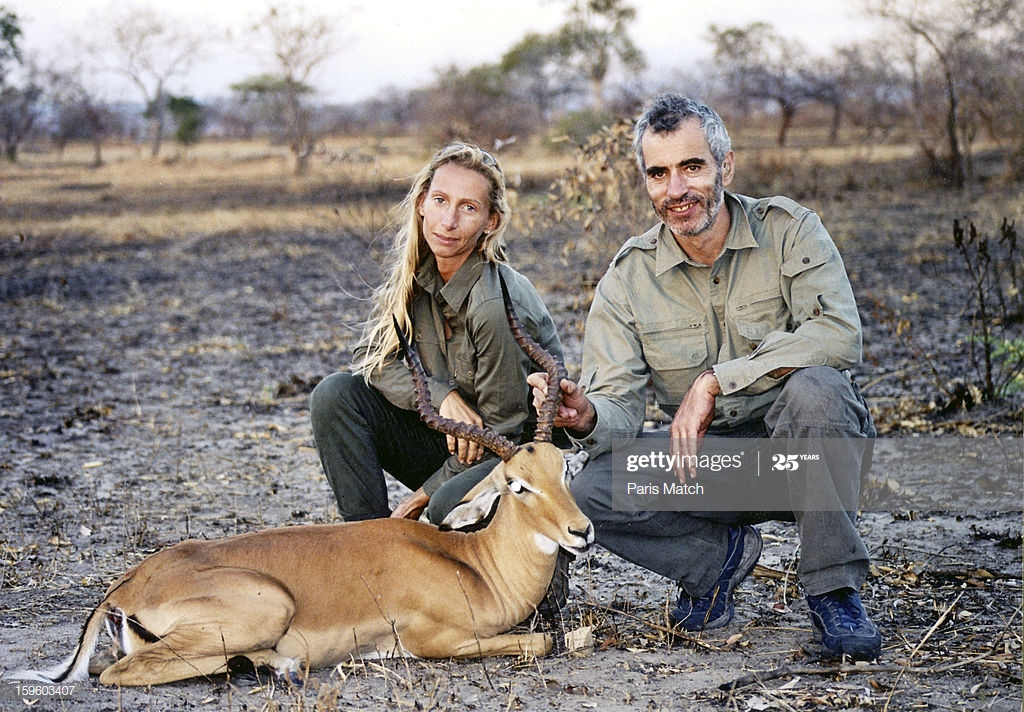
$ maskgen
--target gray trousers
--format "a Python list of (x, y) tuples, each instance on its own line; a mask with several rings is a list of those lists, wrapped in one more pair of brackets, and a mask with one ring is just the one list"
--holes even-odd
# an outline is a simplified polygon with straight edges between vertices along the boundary
[(483, 479), (501, 461), (489, 453), (482, 461), (469, 467), (464, 466), (448, 453), (445, 435), (431, 429), (421, 421), (418, 413), (396, 407), (360, 376), (345, 372), (329, 375), (315, 387), (310, 399), (310, 413), (314, 438), (323, 468), (335, 496), (340, 514), (347, 521), (386, 517), (390, 515), (385, 470), (412, 491), (420, 487), (433, 475), (443, 468), (445, 481), (432, 494), (425, 515), (437, 525), (474, 485)]
[[(578, 504), (594, 523), (597, 543), (627, 560), (678, 582), (690, 596), (701, 597), (713, 587), (725, 559), (730, 526), (776, 518), (795, 519), (800, 539), (800, 557), (797, 571), (806, 594), (817, 595), (845, 587), (860, 589), (869, 569), (869, 556), (856, 527), (856, 507), (862, 482), (870, 465), (870, 450), (862, 439), (849, 448), (830, 448), (825, 467), (813, 478), (799, 478), (799, 471), (789, 477), (793, 513), (750, 513), (649, 511), (633, 512), (612, 509), (612, 457), (610, 452), (592, 459), (571, 485)], [(874, 438), (875, 432), (868, 409), (855, 384), (844, 373), (830, 367), (812, 367), (793, 372), (762, 421), (728, 432), (731, 436), (810, 439)], [(813, 511), (804, 511), (803, 501), (823, 503)]]

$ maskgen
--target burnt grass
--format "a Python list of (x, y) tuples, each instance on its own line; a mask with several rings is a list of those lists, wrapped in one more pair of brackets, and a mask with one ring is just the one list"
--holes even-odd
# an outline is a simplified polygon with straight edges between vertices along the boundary
[[(336, 233), (196, 235), (185, 239), (2, 237), (0, 244), (0, 671), (54, 665), (72, 651), (82, 622), (113, 579), (148, 553), (187, 537), (214, 538), (266, 527), (338, 520), (308, 426), (307, 395), (320, 378), (348, 363), (371, 288), (379, 278), (379, 243), (340, 228)], [(92, 681), (78, 686), (71, 701), (43, 700), (40, 707), (75, 709), (374, 709), (385, 706), (421, 709), (728, 709), (1021, 709), (1021, 513), (866, 512), (859, 523), (875, 564), (862, 596), (883, 633), (884, 655), (870, 666), (819, 662), (794, 568), (800, 552), (792, 525), (767, 523), (762, 563), (737, 593), (737, 619), (728, 627), (696, 638), (672, 635), (665, 623), (677, 592), (671, 583), (599, 550), (576, 561), (564, 629), (593, 626), (594, 650), (529, 660), (352, 662), (333, 670), (312, 671), (301, 690), (247, 677), (188, 681), (151, 689), (115, 691)], [(931, 191), (900, 197), (862, 192), (815, 204), (842, 249), (865, 324), (865, 359), (856, 374), (886, 437), (926, 437), (937, 433), (1021, 437), (1021, 398), (972, 405), (949, 398), (953, 382), (977, 383), (978, 367), (965, 344), (972, 309), (970, 291), (949, 237), (951, 220), (961, 214), (947, 195)], [(558, 256), (559, 232), (512, 238), (512, 259), (543, 292), (565, 341), (570, 372), (577, 368), (591, 281), (568, 276), (599, 273), (602, 265), (568, 265)], [(7, 697), (0, 707), (14, 710), (23, 704)], [(896, 318), (907, 320), (897, 337)]]

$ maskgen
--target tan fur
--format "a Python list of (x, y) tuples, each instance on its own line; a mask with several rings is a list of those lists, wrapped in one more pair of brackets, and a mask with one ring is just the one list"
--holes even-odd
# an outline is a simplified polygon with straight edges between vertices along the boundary
[[(86, 624), (79, 647), (62, 667), (35, 676), (59, 681), (83, 676), (105, 620), (119, 641), (121, 658), (101, 671), (100, 680), (104, 684), (145, 685), (226, 672), (228, 659), (241, 655), (286, 675), (303, 667), (330, 666), (354, 657), (410, 655), (431, 658), (545, 654), (551, 647), (551, 637), (543, 633), (502, 634), (528, 616), (542, 599), (553, 573), (558, 545), (579, 552), (593, 542), (593, 528), (570, 496), (564, 453), (549, 443), (533, 443), (494, 470), (489, 480), (502, 496), (492, 523), (477, 532), (442, 531), (422, 522), (390, 519), (317, 526), (282, 527), (213, 541), (187, 540), (149, 557), (112, 584)], [(159, 640), (147, 642), (124, 623), (127, 616)]]

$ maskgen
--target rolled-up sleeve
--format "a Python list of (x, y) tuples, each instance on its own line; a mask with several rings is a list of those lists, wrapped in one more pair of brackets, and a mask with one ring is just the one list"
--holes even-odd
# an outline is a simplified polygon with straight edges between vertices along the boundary
[(634, 438), (641, 430), (646, 407), (646, 387), (650, 373), (638, 335), (627, 288), (618, 272), (611, 269), (599, 283), (587, 321), (583, 353), (581, 385), (593, 403), (597, 414), (597, 422), (593, 431), (586, 436), (575, 441), (593, 456), (609, 450), (614, 438)]

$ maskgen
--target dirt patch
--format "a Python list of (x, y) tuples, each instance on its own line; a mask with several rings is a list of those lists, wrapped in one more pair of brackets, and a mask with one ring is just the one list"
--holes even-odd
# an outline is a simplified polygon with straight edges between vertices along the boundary
[[(364, 242), (345, 235), (311, 234), (205, 235), (183, 240), (3, 239), (0, 250), (0, 671), (55, 664), (72, 650), (82, 620), (111, 580), (147, 553), (186, 537), (219, 537), (269, 526), (334, 521), (337, 515), (310, 438), (307, 395), (319, 379), (347, 363), (377, 270)], [(876, 563), (863, 597), (883, 633), (884, 655), (875, 665), (817, 664), (806, 608), (795, 581), (796, 537), (791, 525), (768, 523), (762, 564), (737, 593), (737, 619), (729, 628), (695, 639), (671, 635), (665, 624), (676, 594), (673, 584), (599, 550), (575, 563), (568, 628), (593, 625), (597, 649), (587, 655), (558, 654), (538, 660), (364, 662), (313, 672), (303, 690), (285, 689), (251, 679), (189, 681), (148, 690), (112, 690), (92, 681), (77, 688), (72, 701), (41, 704), (79, 710), (148, 709), (509, 709), (694, 710), (847, 708), (1020, 710), (1021, 706), (1021, 515), (960, 512), (867, 513), (859, 524)], [(954, 430), (965, 422), (981, 433), (1020, 433), (1019, 402), (949, 414), (929, 406), (936, 396), (933, 376), (921, 371), (871, 306), (874, 299), (902, 305), (950, 378), (970, 373), (966, 355), (945, 346), (961, 331), (964, 298), (952, 260), (915, 261), (918, 230), (892, 230), (901, 219), (876, 196), (865, 196), (860, 206), (832, 205), (826, 219), (840, 243), (864, 312), (867, 360), (857, 373), (878, 416), (892, 433), (909, 428)], [(560, 283), (562, 266), (535, 258), (551, 245), (523, 240), (512, 250), (546, 297), (566, 342), (569, 368), (578, 367), (586, 288)], [(924, 197), (914, 219), (932, 220)]]

